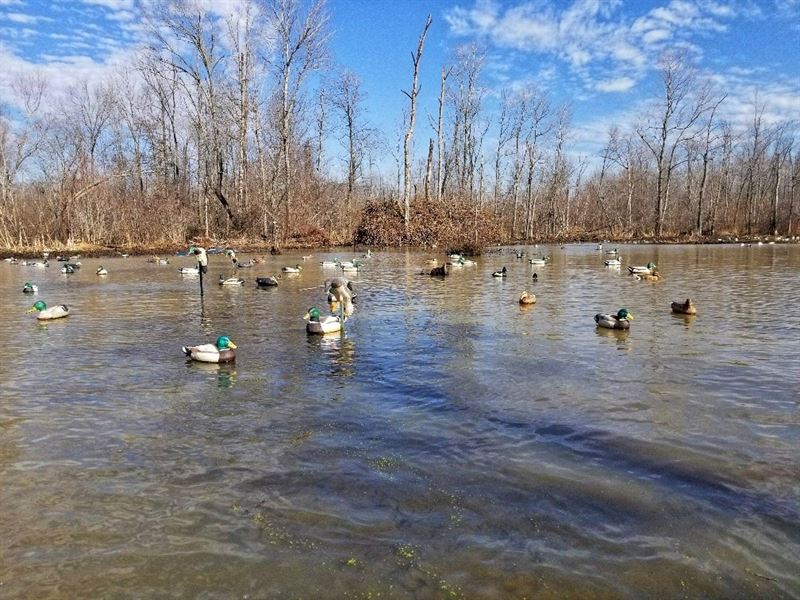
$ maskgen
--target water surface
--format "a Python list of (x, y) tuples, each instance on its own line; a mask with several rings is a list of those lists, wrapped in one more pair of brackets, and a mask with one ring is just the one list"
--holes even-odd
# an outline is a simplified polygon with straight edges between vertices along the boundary
[[(376, 252), (356, 278), (359, 302), (344, 336), (306, 337), (302, 314), (323, 300), (321, 259), (354, 257), (353, 252), (315, 253), (299, 276), (282, 278), (278, 289), (256, 290), (254, 280), (300, 262), (300, 254), (286, 254), (239, 273), (248, 280), (244, 288), (219, 288), (217, 274), (234, 275), (225, 256), (213, 256), (202, 303), (197, 278), (179, 276), (175, 269), (194, 260), (174, 257), (166, 267), (145, 263), (143, 258), (86, 259), (76, 275), (0, 263), (0, 336), (0, 596), (13, 598), (140, 597), (254, 598), (275, 597), (489, 598), (638, 597), (797, 597), (800, 593), (800, 359), (800, 246), (619, 246), (626, 265), (656, 261), (665, 281), (648, 284), (602, 266), (603, 254), (587, 246), (524, 248), (553, 255), (551, 265), (533, 268), (507, 248), (491, 252), (442, 281), (419, 275), (428, 252)], [(187, 363), (179, 346), (211, 340), (226, 333), (239, 345), (235, 366)], [(24, 311), (34, 301), (19, 291), (26, 280), (37, 283), (47, 304), (69, 303), (70, 318), (42, 325)], [(596, 330), (592, 315), (625, 307), (636, 315), (630, 333)], [(695, 319), (670, 314), (669, 302), (691, 296), (700, 309)], [(525, 288), (537, 294), (538, 304), (520, 309), (516, 300)], [(490, 273), (505, 264), (509, 277), (493, 280)], [(103, 279), (93, 273), (101, 262), (111, 273)]]

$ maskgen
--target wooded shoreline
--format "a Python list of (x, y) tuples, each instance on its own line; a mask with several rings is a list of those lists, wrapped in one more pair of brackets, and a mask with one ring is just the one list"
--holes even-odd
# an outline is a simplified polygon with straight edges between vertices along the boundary
[[(444, 248), (437, 245), (385, 245), (377, 248), (362, 244), (314, 245), (300, 243), (276, 249), (272, 246), (256, 240), (239, 239), (226, 241), (222, 240), (211, 240), (205, 243), (207, 247), (230, 248), (241, 254), (264, 254), (281, 255), (284, 251), (305, 250), (316, 252), (363, 252), (368, 248), (389, 250), (408, 249), (440, 253), (458, 252), (467, 255), (480, 255), (502, 247), (540, 245), (573, 245), (602, 243), (611, 246), (615, 244), (646, 245), (717, 245), (770, 243), (781, 244), (800, 244), (800, 235), (793, 238), (766, 236), (726, 236), (717, 238), (690, 236), (673, 236), (662, 238), (617, 238), (587, 237), (572, 239), (547, 238), (531, 240), (520, 240), (488, 245), (476, 251), (459, 248)], [(106, 246), (89, 244), (51, 245), (44, 247), (0, 248), (0, 258), (39, 258), (45, 251), (53, 258), (62, 252), (87, 258), (119, 257), (124, 254), (128, 256), (158, 256), (171, 257), (186, 251), (190, 246), (204, 243), (188, 241), (183, 245), (165, 244), (118, 246)]]

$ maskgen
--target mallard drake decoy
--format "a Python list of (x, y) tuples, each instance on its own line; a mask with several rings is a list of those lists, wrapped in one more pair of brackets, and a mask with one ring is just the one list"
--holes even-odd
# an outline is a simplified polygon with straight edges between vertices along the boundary
[(320, 308), (314, 306), (309, 308), (303, 318), (308, 320), (306, 327), (307, 334), (319, 334), (332, 333), (341, 331), (343, 321), (341, 320), (347, 316), (342, 317), (334, 315), (321, 316)]
[(505, 266), (500, 270), (498, 270), (492, 273), (493, 278), (494, 277), (506, 277), (507, 275), (507, 269)]
[(301, 265), (297, 265), (293, 267), (289, 266), (286, 266), (282, 267), (282, 272), (287, 273), (300, 273), (302, 269)]
[(608, 250), (604, 253), (607, 255), (614, 255), (618, 254), (618, 249), (615, 248), (611, 250)]
[(536, 296), (528, 291), (524, 291), (519, 298), (519, 304), (524, 305), (528, 305), (536, 303)]
[(350, 272), (357, 271), (362, 266), (360, 262), (356, 260), (351, 261), (339, 262), (339, 267), (345, 272)]
[(198, 275), (200, 271), (200, 267), (178, 267), (178, 272), (183, 275)]
[(81, 268), (82, 264), (79, 260), (75, 262), (67, 262), (65, 266), (71, 267), (75, 270), (77, 270)]
[(622, 258), (621, 256), (617, 256), (616, 258), (604, 260), (604, 265), (608, 267), (621, 267), (622, 263)]
[(598, 326), (610, 329), (629, 329), (630, 325), (629, 322), (633, 320), (633, 315), (626, 308), (621, 308), (616, 315), (608, 314), (596, 314), (594, 318), (595, 321)]
[(256, 277), (256, 283), (257, 287), (274, 287), (278, 286), (278, 281), (273, 275), (268, 277)]
[(38, 268), (44, 268), (49, 267), (49, 262), (46, 260), (42, 261), (25, 261), (22, 266), (28, 266)]
[(656, 264), (651, 261), (645, 266), (629, 266), (628, 271), (633, 274), (649, 274), (656, 268)]
[(101, 265), (96, 271), (96, 275), (101, 276), (103, 276), (108, 275), (108, 271)]
[(195, 361), (211, 363), (221, 363), (235, 361), (235, 353), (236, 345), (228, 336), (219, 336), (214, 344), (209, 343), (196, 346), (183, 346), (182, 350), (185, 355), (190, 357)]
[(245, 280), (241, 278), (236, 277), (226, 278), (220, 273), (218, 282), (220, 286), (240, 286), (244, 284)]
[(38, 286), (29, 282), (26, 282), (23, 287), (22, 290), (23, 293), (34, 294), (38, 293), (39, 289)]
[(70, 311), (67, 305), (60, 305), (48, 308), (45, 302), (41, 301), (37, 301), (32, 307), (27, 310), (28, 313), (34, 312), (38, 312), (37, 317), (38, 320), (50, 320), (68, 317)]
[(547, 261), (547, 257), (539, 257), (537, 258), (533, 258), (529, 259), (529, 264), (537, 266), (542, 266), (546, 265)]
[(72, 265), (68, 264), (65, 265), (65, 266), (61, 268), (60, 272), (66, 274), (73, 274), (75, 273), (75, 269)]
[(320, 265), (324, 268), (334, 268), (338, 267), (340, 262), (338, 258), (334, 258), (333, 260), (329, 261), (321, 261)]
[(697, 311), (696, 307), (690, 298), (687, 298), (684, 303), (676, 302), (671, 302), (671, 308), (672, 312), (677, 313), (689, 315), (696, 315)]

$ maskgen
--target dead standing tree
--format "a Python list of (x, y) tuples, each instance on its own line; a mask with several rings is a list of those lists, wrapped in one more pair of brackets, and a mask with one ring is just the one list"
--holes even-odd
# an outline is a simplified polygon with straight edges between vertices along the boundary
[(415, 123), (417, 99), (420, 89), (418, 83), (419, 66), (423, 53), (426, 36), (432, 22), (432, 18), (429, 14), (419, 39), (416, 52), (411, 54), (413, 69), (411, 92), (403, 90), (403, 93), (410, 99), (410, 109), (408, 119), (408, 126), (403, 138), (403, 172), (404, 176), (403, 203), (404, 224), (406, 236), (408, 236), (410, 220), (410, 203), (412, 183), (411, 174), (411, 144), (413, 136)]
[(676, 167), (676, 152), (687, 141), (696, 135), (695, 126), (706, 110), (707, 104), (706, 89), (702, 87), (699, 94), (692, 94), (697, 84), (695, 73), (688, 63), (685, 53), (666, 53), (661, 58), (661, 77), (664, 88), (662, 102), (658, 110), (647, 123), (637, 128), (637, 133), (652, 155), (656, 165), (656, 195), (653, 232), (658, 237), (662, 236), (667, 208), (669, 203), (670, 185), (673, 173)]
[(324, 0), (317, 0), (302, 20), (299, 12), (300, 0), (273, 0), (268, 7), (276, 38), (276, 55), (270, 60), (278, 80), (279, 94), (277, 128), (279, 144), (278, 151), (278, 169), (283, 175), (282, 200), (284, 211), (283, 236), (284, 242), (291, 233), (293, 204), (291, 160), (302, 85), (311, 73), (322, 68), (327, 61), (328, 19)]

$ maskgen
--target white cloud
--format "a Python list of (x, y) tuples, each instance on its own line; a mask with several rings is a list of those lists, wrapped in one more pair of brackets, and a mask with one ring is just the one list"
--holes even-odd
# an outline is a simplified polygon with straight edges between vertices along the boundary
[(605, 92), (625, 92), (632, 88), (635, 84), (635, 80), (629, 77), (621, 77), (613, 79), (598, 82), (595, 87), (598, 91)]
[(81, 0), (85, 4), (103, 7), (112, 11), (133, 10), (134, 6), (134, 0)]
[(54, 20), (50, 18), (43, 16), (32, 15), (16, 12), (5, 13), (2, 17), (14, 23), (30, 25), (31, 24), (35, 24), (41, 22), (48, 22)]

